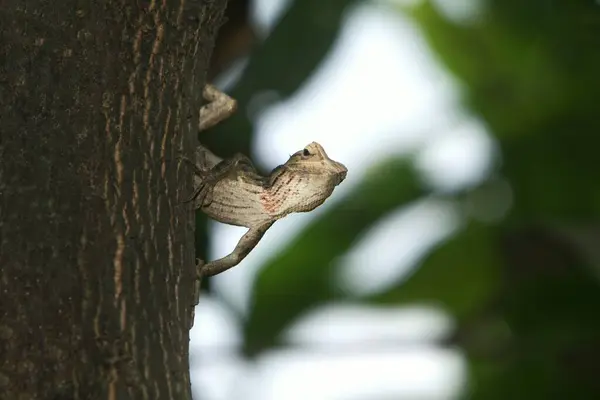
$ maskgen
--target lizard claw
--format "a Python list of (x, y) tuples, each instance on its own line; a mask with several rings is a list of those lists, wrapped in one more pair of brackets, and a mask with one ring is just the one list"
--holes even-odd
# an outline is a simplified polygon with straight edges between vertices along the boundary
[(179, 154), (175, 156), (176, 160), (187, 163), (189, 165), (196, 170), (198, 170), (199, 169), (194, 162), (187, 157), (180, 154)]

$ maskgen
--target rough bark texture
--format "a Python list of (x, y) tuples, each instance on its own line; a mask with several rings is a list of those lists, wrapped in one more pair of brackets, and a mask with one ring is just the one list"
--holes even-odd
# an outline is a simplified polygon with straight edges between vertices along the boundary
[(180, 152), (191, 156), (196, 139), (197, 116), (207, 63), (226, 0), (79, 1), (7, 0), (0, 7), (0, 399), (191, 399), (188, 362), (188, 332), (193, 316), (194, 271), (193, 212), (180, 202), (191, 192), (192, 171), (173, 159)]

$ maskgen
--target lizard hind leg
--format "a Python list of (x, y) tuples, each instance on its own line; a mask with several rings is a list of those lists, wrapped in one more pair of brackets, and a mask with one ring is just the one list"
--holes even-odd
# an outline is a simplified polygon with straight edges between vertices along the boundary
[(202, 170), (198, 165), (188, 158), (183, 156), (178, 156), (178, 159), (188, 164), (194, 169), (195, 175), (200, 178), (200, 182), (195, 189), (193, 194), (182, 203), (188, 203), (194, 201), (195, 208), (207, 207), (213, 202), (213, 190), (216, 183), (227, 175), (235, 171), (239, 167), (245, 170), (255, 171), (251, 162), (245, 155), (238, 153), (230, 159), (223, 160), (208, 170)]
[(194, 191), (192, 195), (187, 199), (183, 201), (184, 204), (190, 202), (195, 201), (196, 207), (197, 208), (210, 205), (212, 202), (212, 185), (208, 184), (207, 181), (210, 175), (210, 171), (204, 171), (199, 168), (195, 163), (186, 157), (182, 156), (178, 156), (177, 158), (182, 161), (188, 164), (193, 168), (196, 175), (199, 176), (202, 182)]
[(202, 183), (194, 192), (189, 198), (183, 201), (184, 204), (194, 201), (195, 205), (195, 208), (199, 208), (208, 206), (212, 203), (213, 199), (212, 186), (208, 184)]

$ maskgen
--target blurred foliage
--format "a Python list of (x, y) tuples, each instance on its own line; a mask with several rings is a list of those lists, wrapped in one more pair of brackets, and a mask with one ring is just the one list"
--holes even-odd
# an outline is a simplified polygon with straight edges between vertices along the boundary
[(303, 312), (326, 301), (343, 297), (344, 293), (332, 284), (333, 260), (349, 250), (354, 241), (374, 223), (401, 204), (411, 202), (423, 195), (413, 170), (405, 160), (393, 160), (389, 162), (381, 163), (357, 189), (353, 195), (349, 196), (334, 209), (330, 209), (310, 225), (290, 244), (285, 251), (270, 261), (262, 270), (255, 287), (254, 303), (246, 325), (246, 352), (252, 356), (274, 344), (280, 331)]
[[(345, 9), (360, 0), (303, 0), (293, 1), (290, 7), (266, 39), (255, 47), (241, 78), (231, 94), (238, 102), (239, 108), (243, 112), (238, 112), (228, 120), (227, 124), (222, 124), (212, 129), (210, 134), (203, 134), (202, 140), (218, 155), (230, 156), (237, 152), (249, 154), (252, 135), (252, 122), (248, 113), (251, 101), (264, 92), (276, 95), (278, 100), (284, 100), (295, 92), (318, 66), (332, 46), (337, 36)], [(254, 102), (251, 112), (258, 113), (270, 104), (258, 104)]]
[[(389, 304), (426, 303), (433, 303), (440, 306), (457, 318), (467, 318), (488, 302), (498, 286), (500, 272), (499, 251), (496, 247), (495, 230), (489, 227), (474, 222), (427, 255), (419, 267), (408, 280), (386, 292), (375, 295), (369, 300), (378, 303)], [(468, 286), (459, 281), (468, 277)], [(460, 287), (452, 284), (457, 283)]]
[[(457, 22), (447, 18), (433, 2), (424, 1), (411, 8), (397, 8), (416, 20), (439, 60), (460, 83), (465, 105), (482, 118), (500, 145), (502, 164), (496, 173), (508, 181), (514, 194), (512, 208), (504, 219), (491, 224), (468, 219), (455, 235), (429, 252), (409, 278), (395, 284), (391, 289), (359, 300), (376, 305), (437, 304), (456, 319), (457, 328), (444, 344), (461, 347), (469, 359), (470, 382), (462, 396), (471, 399), (600, 399), (600, 381), (595, 370), (600, 358), (600, 293), (598, 279), (600, 272), (600, 163), (596, 161), (600, 145), (598, 107), (600, 88), (600, 7), (595, 0), (479, 0), (480, 13), (471, 20)], [(280, 342), (281, 331), (303, 313), (329, 300), (347, 298), (332, 279), (332, 263), (351, 248), (355, 240), (388, 214), (420, 198), (437, 195), (421, 186), (408, 159), (384, 161), (346, 198), (315, 221), (264, 267), (255, 284), (252, 309), (245, 323), (245, 352), (255, 356)], [(247, 68), (233, 93), (245, 111), (253, 96), (263, 91), (275, 91), (281, 99), (291, 95), (312, 73), (332, 46), (348, 7), (359, 1), (341, 0), (296, 0), (267, 39), (252, 52)], [(244, 111), (203, 139), (219, 153), (249, 152), (252, 129), (250, 118)], [(471, 188), (450, 198), (459, 204), (478, 188)]]
[[(481, 2), (482, 12), (475, 20), (461, 24), (449, 21), (428, 1), (409, 12), (420, 25), (439, 58), (462, 83), (465, 103), (483, 118), (500, 143), (503, 162), (502, 174), (508, 179), (514, 193), (514, 203), (508, 219), (490, 229), (496, 231), (494, 242), (502, 249), (495, 261), (482, 263), (480, 267), (488, 269), (501, 262), (502, 278), (486, 310), (471, 315), (469, 323), (459, 326), (455, 341), (471, 356), (471, 386), (464, 397), (476, 399), (525, 399), (600, 398), (600, 383), (593, 372), (600, 355), (600, 320), (594, 316), (600, 308), (597, 264), (584, 255), (590, 251), (575, 245), (564, 232), (580, 232), (581, 237), (598, 229), (600, 177), (596, 159), (600, 143), (596, 96), (599, 89), (600, 47), (600, 8), (595, 1), (513, 0)], [(510, 338), (497, 348), (490, 342), (485, 350), (475, 346), (488, 331), (477, 328), (478, 321), (503, 320), (510, 330)], [(471, 283), (471, 273), (454, 282), (460, 290)], [(457, 260), (448, 259), (447, 267), (458, 268)], [(586, 245), (598, 247), (598, 241), (589, 240)]]

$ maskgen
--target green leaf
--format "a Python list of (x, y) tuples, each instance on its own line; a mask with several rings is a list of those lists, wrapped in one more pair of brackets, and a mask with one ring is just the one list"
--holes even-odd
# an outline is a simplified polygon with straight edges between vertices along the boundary
[(531, 221), (541, 220), (550, 221), (584, 220), (600, 216), (600, 170), (598, 166), (598, 148), (600, 148), (600, 136), (594, 133), (578, 134), (578, 132), (587, 132), (587, 127), (581, 126), (575, 121), (555, 119), (548, 124), (547, 129), (503, 144), (504, 162), (503, 173), (510, 183), (513, 190), (514, 200), (511, 216), (512, 220)]
[(559, 2), (552, 0), (536, 0), (528, 2), (514, 1), (487, 1), (482, 15), (475, 22), (460, 24), (445, 20), (430, 0), (410, 10), (410, 14), (420, 25), (428, 41), (442, 61), (463, 84), (464, 98), (467, 104), (484, 118), (497, 136), (504, 138), (526, 135), (539, 130), (549, 121), (559, 116), (584, 114), (589, 117), (596, 115), (595, 94), (600, 88), (597, 72), (600, 68), (600, 54), (596, 51), (600, 46), (600, 37), (597, 32), (600, 21), (597, 8), (592, 2)]

